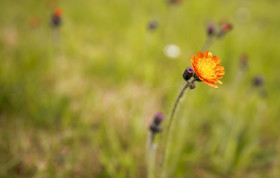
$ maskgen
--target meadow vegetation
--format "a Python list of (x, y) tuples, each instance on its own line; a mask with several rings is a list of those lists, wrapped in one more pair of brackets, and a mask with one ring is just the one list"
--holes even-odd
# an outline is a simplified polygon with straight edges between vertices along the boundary
[[(201, 49), (207, 37), (207, 25), (212, 22), (217, 29), (220, 23), (226, 21), (233, 24), (233, 29), (221, 38), (215, 40), (209, 49), (214, 54), (221, 58), (226, 73), (219, 88), (215, 89), (203, 83), (197, 83), (196, 88), (187, 92), (179, 107), (172, 136), (172, 145), (167, 167), (170, 177), (194, 177), (205, 178), (228, 177), (246, 177), (250, 178), (269, 177), (276, 178), (280, 176), (280, 116), (279, 105), (280, 83), (279, 72), (280, 60), (278, 39), (280, 38), (280, 1), (274, 0), (204, 0), (184, 0), (178, 4), (168, 4), (165, 0), (155, 1), (101, 0), (61, 1), (48, 0), (44, 1), (1, 1), (0, 12), (0, 177), (146, 177), (160, 174), (160, 155), (163, 136), (172, 107), (179, 92), (185, 83), (182, 75), (185, 69), (190, 66), (190, 56)], [(162, 112), (165, 116), (162, 127), (162, 132), (155, 137), (155, 141), (158, 145), (155, 173), (149, 174), (146, 159), (146, 142), (149, 135), (149, 127), (156, 112)], [(51, 14), (56, 7), (62, 8), (62, 25), (56, 29), (50, 27)], [(168, 44), (175, 44), (181, 48), (181, 55), (174, 59), (165, 56), (163, 49)], [(257, 76), (261, 76), (264, 80), (263, 85), (255, 87), (252, 80)], [(248, 57), (248, 67), (242, 68), (240, 62), (245, 53)], [(148, 30), (148, 23), (155, 19), (159, 25), (153, 30)]]

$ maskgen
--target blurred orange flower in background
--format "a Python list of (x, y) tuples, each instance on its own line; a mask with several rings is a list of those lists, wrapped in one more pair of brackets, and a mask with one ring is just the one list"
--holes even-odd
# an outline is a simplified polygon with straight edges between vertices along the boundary
[(225, 73), (224, 71), (224, 67), (220, 65), (221, 60), (215, 56), (212, 56), (212, 53), (207, 51), (204, 52), (206, 53), (198, 52), (197, 53), (197, 57), (193, 54), (191, 58), (191, 62), (194, 72), (200, 80), (209, 85), (215, 88), (219, 88), (218, 87), (216, 84), (217, 82), (221, 84), (223, 83), (218, 79), (222, 78)]
[(62, 16), (62, 9), (60, 8), (56, 8), (54, 11), (54, 16), (58, 18)]

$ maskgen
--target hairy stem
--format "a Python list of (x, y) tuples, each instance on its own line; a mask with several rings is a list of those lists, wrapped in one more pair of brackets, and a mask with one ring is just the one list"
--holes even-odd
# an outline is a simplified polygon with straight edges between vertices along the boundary
[(167, 129), (167, 133), (169, 133), (172, 123), (174, 116), (180, 100), (182, 98), (185, 91), (189, 86), (190, 84), (191, 83), (187, 82), (183, 89), (181, 91), (177, 98), (172, 110), (171, 115), (169, 121), (168, 127)]
[[(168, 122), (166, 135), (165, 136), (163, 152), (164, 152), (162, 156), (163, 156), (162, 159), (163, 160), (162, 164), (161, 177), (164, 178), (166, 177), (167, 169), (167, 159), (169, 155), (170, 149), (171, 139), (172, 141), (171, 132), (174, 124), (174, 119), (173, 119), (177, 109), (179, 103), (184, 94), (184, 93), (189, 86), (195, 82), (195, 80), (193, 77), (191, 80), (187, 81), (186, 85), (184, 87), (181, 91), (176, 100), (171, 113), (170, 118)], [(206, 51), (204, 50), (209, 50), (209, 48), (212, 44), (214, 39), (213, 38), (208, 36), (202, 48), (202, 52)]]
[(187, 81), (186, 85), (183, 88), (177, 98), (175, 102), (171, 113), (170, 118), (168, 122), (166, 136), (164, 149), (163, 162), (162, 176), (163, 178), (166, 177), (166, 173), (167, 159), (169, 155), (169, 151), (171, 142), (171, 133), (174, 123), (174, 119), (173, 119), (177, 109), (178, 105), (186, 90), (194, 81), (194, 78), (191, 82)]

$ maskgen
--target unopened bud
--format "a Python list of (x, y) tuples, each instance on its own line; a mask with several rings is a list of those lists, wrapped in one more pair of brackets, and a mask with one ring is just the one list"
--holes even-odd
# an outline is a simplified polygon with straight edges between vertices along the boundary
[(192, 77), (194, 73), (192, 68), (190, 67), (189, 67), (184, 71), (183, 76), (183, 78), (187, 81)]
[(195, 89), (195, 87), (196, 87), (194, 83), (191, 83), (190, 85), (190, 89)]
[(150, 131), (155, 134), (160, 132), (161, 130), (157, 125), (153, 124), (151, 125), (150, 126)]
[(155, 30), (158, 26), (158, 22), (155, 20), (151, 20), (153, 21), (150, 21), (148, 25), (148, 29), (152, 31), (153, 30)]
[(264, 78), (261, 76), (257, 76), (253, 78), (253, 86), (256, 87), (262, 86), (264, 83)]
[(209, 23), (207, 30), (208, 37), (209, 36), (213, 36), (215, 31), (214, 25), (210, 24)]
[(157, 113), (154, 118), (154, 124), (159, 125), (160, 125), (160, 124), (162, 121), (164, 117), (165, 116), (161, 113)]

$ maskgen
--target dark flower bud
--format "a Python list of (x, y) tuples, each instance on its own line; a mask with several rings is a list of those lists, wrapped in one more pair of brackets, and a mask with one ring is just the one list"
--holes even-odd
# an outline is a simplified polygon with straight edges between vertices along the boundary
[(192, 68), (190, 67), (189, 67), (184, 71), (183, 76), (183, 78), (187, 81), (192, 77), (194, 73)]
[(158, 26), (158, 22), (155, 20), (153, 20), (149, 22), (148, 26), (148, 30), (152, 30), (151, 31), (156, 29)]
[(195, 74), (197, 73), (194, 73), (194, 77), (195, 81), (201, 82), (201, 79)]
[(152, 124), (151, 126), (150, 124), (150, 131), (155, 134), (160, 132), (161, 130), (156, 124)]
[(60, 18), (53, 16), (52, 19), (52, 26), (55, 27), (59, 27), (61, 23), (61, 18)]
[(190, 89), (195, 89), (195, 87), (196, 87), (194, 83), (191, 83), (190, 85)]
[(210, 24), (209, 23), (207, 30), (208, 37), (209, 36), (213, 36), (215, 31), (214, 25)]
[(161, 113), (157, 113), (154, 118), (154, 124), (159, 125), (160, 125), (160, 124), (162, 121), (164, 117), (165, 116)]
[(263, 85), (264, 83), (264, 78), (261, 76), (257, 76), (253, 78), (253, 86), (255, 87), (259, 87)]

